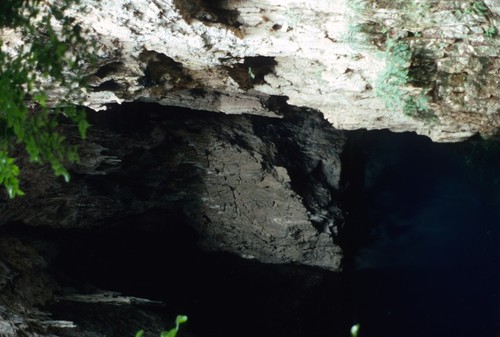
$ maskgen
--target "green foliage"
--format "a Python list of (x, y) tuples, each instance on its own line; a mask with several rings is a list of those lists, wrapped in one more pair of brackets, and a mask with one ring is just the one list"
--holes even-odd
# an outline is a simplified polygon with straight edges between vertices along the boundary
[(352, 337), (357, 337), (359, 333), (360, 328), (360, 324), (356, 324), (352, 326), (350, 330), (351, 334)]
[[(176, 327), (172, 329), (167, 331), (164, 331), (160, 333), (160, 337), (176, 337), (177, 334), (179, 330), (180, 324), (187, 322), (188, 318), (187, 316), (183, 315), (178, 315), (176, 318), (175, 323)], [(144, 333), (144, 330), (141, 330), (136, 333), (135, 337), (142, 337)]]
[(10, 197), (12, 198), (16, 195), (21, 195), (25, 194), (19, 189), (19, 181), (17, 177), (20, 171), (18, 167), (14, 163), (14, 159), (7, 156), (6, 151), (0, 151), (0, 184), (4, 185), (6, 188)]
[(401, 110), (407, 115), (414, 116), (424, 113), (428, 110), (428, 102), (427, 98), (422, 91), (419, 95), (415, 97), (409, 94), (404, 87), (408, 84), (409, 78), (409, 69), (413, 54), (410, 45), (406, 42), (388, 38), (386, 42), (386, 67), (384, 72), (380, 74), (376, 84), (376, 94), (384, 100), (388, 109)]
[[(0, 5), (0, 29), (10, 28), (21, 34), (24, 38), (22, 46), (13, 52), (7, 52), (0, 39), (0, 183), (6, 188), (10, 198), (24, 194), (20, 188), (18, 178), (20, 170), (12, 153), (17, 152), (21, 146), (28, 153), (30, 161), (50, 165), (56, 176), (62, 176), (69, 182), (69, 174), (64, 165), (78, 160), (76, 148), (67, 145), (64, 137), (58, 131), (58, 121), (63, 117), (68, 119), (78, 127), (81, 137), (85, 138), (88, 125), (85, 113), (67, 102), (61, 101), (49, 104), (48, 96), (43, 87), (44, 82), (52, 86), (65, 89), (65, 96), (74, 100), (81, 98), (84, 83), (80, 68), (83, 61), (91, 62), (91, 43), (85, 39), (81, 28), (72, 17), (66, 16), (66, 11), (72, 6), (76, 6), (79, 0), (62, 0), (56, 3), (34, 0), (1, 0)], [(55, 20), (59, 27), (55, 28)]]
[(484, 16), (486, 13), (488, 9), (484, 2), (480, 1), (473, 1), (464, 11), (464, 13), (469, 14), (475, 14)]
[(495, 37), (498, 33), (498, 31), (496, 27), (495, 26), (491, 26), (487, 28), (484, 34), (486, 35), (484, 36), (491, 37)]
[(490, 26), (484, 31), (484, 35), (491, 38), (496, 36), (498, 34), (498, 30), (488, 17), (489, 10), (487, 5), (482, 1), (475, 1), (471, 3), (470, 3), (468, 7), (463, 10), (463, 13), (466, 14), (472, 15), (472, 14), (484, 17), (488, 21), (490, 22)]

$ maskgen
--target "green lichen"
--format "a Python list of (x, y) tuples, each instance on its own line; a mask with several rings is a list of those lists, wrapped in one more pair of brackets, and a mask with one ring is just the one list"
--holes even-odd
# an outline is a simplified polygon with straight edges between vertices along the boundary
[(423, 90), (416, 96), (411, 95), (406, 88), (410, 79), (409, 76), (409, 70), (413, 54), (410, 46), (407, 42), (388, 38), (386, 49), (386, 68), (379, 76), (376, 83), (376, 94), (384, 100), (388, 109), (403, 111), (406, 115), (413, 116), (423, 115), (428, 112), (428, 100)]

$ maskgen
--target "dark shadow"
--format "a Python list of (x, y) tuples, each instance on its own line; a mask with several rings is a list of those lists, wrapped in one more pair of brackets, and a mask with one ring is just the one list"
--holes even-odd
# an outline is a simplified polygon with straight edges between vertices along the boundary
[[(344, 263), (351, 291), (354, 315), (362, 328), (360, 336), (480, 336), (495, 336), (498, 330), (499, 291), (500, 286), (499, 213), (491, 194), (480, 186), (478, 176), (467, 163), (463, 144), (434, 144), (427, 138), (411, 134), (396, 134), (385, 131), (356, 131), (348, 134), (348, 142), (344, 155), (344, 185), (347, 192), (343, 201), (346, 212), (346, 229), (343, 234), (346, 256)], [(498, 180), (500, 169), (497, 165), (494, 170), (482, 171), (492, 181)]]

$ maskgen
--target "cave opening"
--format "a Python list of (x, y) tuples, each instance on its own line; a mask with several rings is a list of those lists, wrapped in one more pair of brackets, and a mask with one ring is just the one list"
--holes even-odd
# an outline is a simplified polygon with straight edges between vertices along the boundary
[[(73, 322), (81, 332), (72, 332), (71, 328), (59, 328), (54, 333), (63, 336), (98, 333), (107, 336), (133, 335), (138, 329), (146, 329), (146, 336), (157, 336), (160, 329), (167, 329), (177, 314), (189, 315), (189, 322), (181, 329), (186, 336), (310, 336), (345, 336), (351, 324), (343, 293), (338, 290), (345, 287), (340, 274), (317, 268), (288, 264), (267, 264), (227, 253), (205, 251), (199, 248), (200, 233), (192, 228), (193, 219), (185, 215), (186, 205), (198, 191), (187, 188), (181, 193), (175, 191), (179, 184), (186, 186), (201, 179), (197, 165), (179, 165), (179, 175), (168, 175), (161, 168), (177, 157), (170, 145), (180, 146), (190, 151), (195, 138), (201, 135), (201, 126), (225, 118), (221, 115), (153, 104), (134, 103), (110, 107), (109, 111), (89, 114), (89, 121), (107, 133), (110, 129), (119, 134), (118, 138), (102, 143), (105, 155), (113, 155), (120, 142), (128, 141), (132, 149), (122, 160), (119, 170), (106, 164), (99, 164), (94, 175), (83, 177), (83, 173), (72, 174), (73, 182), (85, 178), (88, 194), (113, 195), (113, 203), (120, 211), (106, 209), (104, 214), (110, 217), (85, 228), (72, 228), (68, 225), (42, 226), (26, 225), (18, 222), (2, 227), (3, 235), (13, 236), (34, 247), (47, 261), (47, 270), (59, 286), (55, 289), (54, 300), (42, 309), (51, 313), (54, 321)], [(104, 292), (116, 302), (123, 297), (133, 297), (131, 306), (92, 301)], [(237, 132), (230, 146), (244, 146), (249, 140)], [(192, 153), (180, 158), (179, 162), (191, 163), (194, 157)], [(161, 123), (168, 124), (169, 133), (158, 130)], [(279, 124), (281, 120), (275, 119), (270, 123), (260, 122), (265, 125)], [(135, 143), (146, 142), (146, 149)], [(139, 299), (146, 299), (152, 301), (142, 303)]]
[(385, 131), (348, 131), (348, 140), (343, 155), (343, 208), (346, 213), (346, 225), (342, 234), (345, 255), (344, 270), (352, 294), (353, 314), (362, 326), (362, 336), (496, 336), (499, 322), (500, 256), (499, 206), (497, 186), (500, 166), (495, 155), (495, 146), (479, 139), (457, 144), (432, 143), (428, 138), (409, 133), (398, 134)]
[[(427, 138), (411, 134), (397, 134), (386, 131), (346, 131), (347, 142), (342, 157), (342, 187), (337, 191), (332, 184), (329, 194), (340, 198), (345, 220), (340, 239), (344, 253), (343, 272), (336, 273), (317, 268), (294, 265), (266, 264), (227, 253), (203, 251), (198, 245), (199, 237), (176, 195), (170, 208), (153, 206), (132, 214), (124, 214), (90, 228), (73, 229), (30, 226), (15, 222), (1, 228), (2, 235), (15, 237), (34, 246), (47, 261), (47, 269), (60, 286), (56, 291), (56, 298), (67, 298), (73, 294), (93, 294), (102, 290), (152, 301), (146, 304), (134, 303), (128, 307), (99, 303), (77, 303), (66, 300), (56, 300), (45, 308), (55, 319), (74, 322), (85, 331), (97, 331), (106, 336), (133, 335), (138, 329), (146, 329), (146, 336), (157, 336), (160, 329), (167, 329), (177, 314), (187, 314), (190, 322), (182, 329), (185, 336), (282, 336), (299, 337), (348, 336), (351, 324), (360, 323), (360, 337), (399, 336), (494, 336), (498, 329), (500, 279), (499, 220), (500, 199), (498, 192), (500, 161), (494, 157), (495, 145), (486, 146), (478, 139), (459, 144), (434, 144)], [(165, 113), (165, 107), (137, 103), (91, 116), (91, 122), (119, 130), (124, 134), (148, 132), (167, 118), (178, 132), (185, 132), (175, 122), (194, 117), (207, 120), (220, 115), (170, 108), (172, 114)], [(254, 123), (254, 132), (270, 143), (274, 134), (282, 135), (280, 141), (274, 140), (280, 150), (277, 164), (293, 163), (289, 168), (295, 190), (305, 197), (311, 184), (326, 181), (322, 174), (314, 175), (324, 164), (301, 168), (298, 155), (307, 155), (303, 149), (293, 147), (293, 133), (283, 132), (281, 123), (294, 124), (299, 132), (307, 126), (301, 119), (293, 120), (281, 121)], [(159, 201), (159, 195), (172, 193), (173, 187), (144, 177), (145, 173), (132, 164), (123, 171), (89, 178), (89, 187), (115, 193), (117, 199), (128, 193), (122, 201), (133, 207), (136, 202), (131, 196)], [(160, 177), (155, 170), (173, 154), (161, 146), (146, 153), (136, 150), (130, 155), (135, 160), (147, 161), (154, 177)], [(190, 181), (200, 179), (197, 172), (183, 169), (183, 178)], [(189, 121), (190, 131), (197, 135), (200, 125)], [(181, 142), (174, 134), (165, 136), (173, 142)], [(73, 336), (67, 329), (59, 334)], [(319, 130), (325, 121), (313, 125)]]
[[(67, 298), (75, 295), (91, 295), (105, 291), (152, 301), (141, 306), (141, 310), (137, 312), (130, 308), (114, 305), (107, 309), (104, 303), (77, 303), (60, 299), (44, 308), (56, 319), (73, 322), (83, 330), (91, 331), (97, 326), (107, 336), (131, 335), (140, 329), (146, 329), (149, 336), (156, 336), (159, 328), (165, 329), (177, 314), (187, 314), (190, 318), (181, 335), (194, 336), (274, 336), (278, 335), (297, 336), (310, 336), (345, 335), (348, 327), (344, 322), (343, 299), (338, 291), (342, 282), (339, 274), (315, 268), (292, 265), (274, 265), (264, 264), (227, 253), (210, 253), (202, 250), (196, 246), (198, 234), (191, 229), (182, 215), (159, 209), (153, 209), (144, 213), (93, 229), (65, 230), (29, 227), (14, 223), (4, 229), (4, 235), (12, 235), (27, 242), (35, 243), (42, 255), (51, 255), (49, 270), (61, 287), (56, 294), (56, 298)], [(147, 321), (141, 316), (159, 316), (166, 325), (157, 328), (153, 320), (150, 326), (139, 326)]]

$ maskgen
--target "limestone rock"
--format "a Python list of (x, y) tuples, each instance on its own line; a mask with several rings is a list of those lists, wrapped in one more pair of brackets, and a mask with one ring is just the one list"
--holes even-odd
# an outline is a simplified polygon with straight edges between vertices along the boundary
[[(2, 225), (14, 221), (33, 226), (45, 226), (55, 228), (91, 228), (144, 212), (155, 207), (182, 213), (200, 234), (200, 244), (209, 250), (221, 250), (271, 263), (296, 263), (317, 266), (333, 270), (340, 269), (341, 251), (334, 241), (342, 224), (342, 217), (335, 196), (339, 188), (340, 172), (340, 155), (344, 140), (343, 136), (332, 128), (318, 113), (303, 114), (298, 110), (290, 109), (281, 120), (263, 117), (235, 116), (229, 118), (222, 115), (169, 109), (154, 105), (138, 104), (127, 106), (117, 112), (97, 112), (87, 141), (81, 145), (82, 163), (74, 167), (71, 184), (66, 184), (51, 175), (48, 168), (39, 168), (26, 162), (23, 171), (26, 196), (0, 204)], [(143, 121), (137, 120), (136, 113), (143, 110)]]
[[(97, 43), (97, 65), (87, 65), (90, 86), (84, 105), (98, 112), (91, 115), (93, 127), (88, 140), (81, 144), (82, 163), (72, 168), (72, 183), (68, 186), (52, 176), (49, 169), (36, 167), (20, 157), (26, 198), (0, 202), (0, 225), (13, 224), (66, 229), (93, 228), (156, 208), (182, 215), (200, 235), (200, 245), (209, 250), (220, 250), (269, 263), (296, 263), (339, 271), (342, 253), (337, 243), (343, 220), (337, 203), (340, 173), (340, 153), (345, 139), (336, 129), (390, 129), (394, 131), (413, 131), (439, 141), (459, 141), (477, 133), (494, 134), (500, 126), (500, 41), (493, 29), (500, 29), (500, 6), (493, 0), (484, 0), (485, 11), (474, 7), (474, 2), (453, 3), (444, 0), (404, 2), (400, 1), (288, 0), (226, 0), (222, 1), (160, 0), (111, 1), (81, 0), (86, 8), (72, 13)], [(46, 335), (55, 328), (64, 329), (72, 325), (67, 321), (47, 318), (32, 307), (46, 303), (58, 286), (45, 272), (46, 261), (32, 244), (3, 238), (0, 242), (0, 335)], [(377, 94), (381, 74), (389, 66), (388, 39), (405, 42), (413, 52), (407, 66), (411, 78), (396, 94), (423, 94), (428, 101), (428, 115), (406, 116), (400, 107), (389, 109), (384, 98)], [(14, 54), (22, 39), (14, 31), (0, 31), (3, 50)], [(62, 89), (47, 85), (53, 101), (65, 95)], [(164, 109), (144, 104), (126, 105), (138, 101), (162, 104)], [(104, 111), (113, 103), (123, 104), (121, 109)], [(201, 110), (196, 114), (173, 106)], [(77, 136), (68, 132), (68, 138), (77, 143)]]
[[(342, 251), (336, 242), (343, 220), (336, 198), (339, 189), (340, 171), (340, 156), (345, 137), (319, 115), (311, 111), (304, 115), (300, 109), (287, 109), (279, 119), (257, 116), (227, 116), (143, 103), (123, 105), (110, 110), (89, 114), (93, 126), (86, 141), (81, 144), (81, 163), (71, 168), (72, 180), (67, 184), (51, 175), (49, 168), (35, 166), (22, 157), (24, 197), (0, 202), (0, 225), (14, 233), (12, 237), (3, 237), (0, 241), (0, 335), (5, 336), (48, 336), (54, 333), (63, 336), (101, 336), (99, 325), (131, 314), (128, 310), (116, 306), (131, 306), (135, 316), (114, 327), (124, 335), (143, 323), (161, 330), (162, 323), (158, 315), (152, 316), (142, 309), (140, 299), (114, 294), (74, 294), (60, 287), (49, 272), (53, 267), (51, 257), (62, 253), (46, 242), (59, 231), (83, 235), (83, 230), (103, 234), (97, 230), (119, 225), (126, 219), (159, 209), (165, 214), (180, 217), (199, 233), (199, 245), (207, 250), (227, 252), (268, 263), (309, 265), (335, 271), (341, 268)], [(74, 317), (83, 317), (84, 327), (60, 316), (51, 317), (35, 308), (55, 301), (89, 302), (71, 306)], [(20, 227), (46, 234), (46, 239), (25, 239), (14, 235)], [(78, 139), (67, 128), (68, 137)], [(167, 226), (170, 220), (165, 218), (160, 224)], [(139, 110), (143, 116), (137, 119)], [(149, 224), (140, 224), (147, 229)], [(82, 246), (71, 249), (86, 249)]]
[[(99, 46), (97, 66), (89, 70), (92, 88), (88, 95), (86, 105), (94, 109), (103, 109), (105, 104), (138, 100), (231, 114), (281, 115), (267, 102), (271, 97), (284, 97), (290, 105), (312, 108), (322, 112), (327, 120), (338, 129), (377, 129), (388, 128), (394, 131), (414, 131), (438, 141), (459, 141), (479, 132), (485, 134), (495, 133), (499, 126), (499, 78), (500, 40), (497, 32), (500, 26), (499, 3), (487, 0), (481, 10), (472, 3), (451, 3), (447, 1), (421, 1), (409, 4), (403, 2), (326, 0), (310, 1), (229, 0), (216, 2), (183, 0), (112, 2), (85, 0), (86, 12), (75, 13), (85, 27), (89, 27)], [(385, 51), (388, 37), (409, 43), (411, 49), (410, 80), (405, 88), (399, 88), (395, 96), (423, 92), (429, 101), (428, 114), (417, 118), (405, 115), (400, 107), (387, 108), (385, 98), (377, 95), (379, 75), (389, 66)]]

